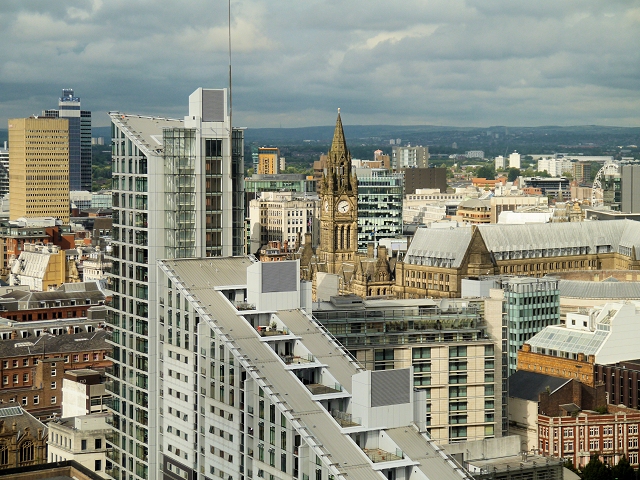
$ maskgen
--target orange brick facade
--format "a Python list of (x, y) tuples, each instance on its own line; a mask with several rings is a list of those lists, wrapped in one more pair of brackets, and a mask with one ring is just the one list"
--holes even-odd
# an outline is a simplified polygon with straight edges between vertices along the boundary
[[(65, 335), (68, 345), (75, 347), (75, 351), (47, 352), (46, 347), (38, 352), (28, 355), (4, 356), (0, 358), (0, 403), (17, 402), (33, 415), (40, 418), (45, 418), (53, 414), (61, 412), (62, 392), (62, 385), (64, 373), (69, 370), (84, 369), (103, 369), (113, 364), (107, 357), (111, 350), (104, 340), (97, 347), (95, 342), (90, 346), (89, 341), (75, 341), (77, 337), (86, 338), (87, 334), (79, 335)], [(16, 341), (6, 340), (2, 342), (16, 343)], [(97, 332), (104, 338), (105, 333)], [(73, 350), (67, 346), (66, 350)], [(88, 345), (83, 349), (84, 343)]]
[(595, 387), (595, 358), (592, 354), (586, 357), (584, 354), (578, 354), (578, 359), (576, 360), (531, 352), (529, 344), (524, 344), (522, 348), (518, 353), (517, 368), (519, 370), (529, 371), (557, 377), (579, 380), (582, 383), (591, 387)]

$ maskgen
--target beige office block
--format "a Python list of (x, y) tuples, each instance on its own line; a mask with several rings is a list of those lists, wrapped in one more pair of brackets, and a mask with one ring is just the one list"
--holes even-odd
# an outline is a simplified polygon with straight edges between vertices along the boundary
[(32, 118), (10, 119), (8, 123), (9, 155), (9, 166), (10, 220), (19, 218), (56, 217), (64, 223), (69, 223), (70, 208), (69, 199), (69, 131), (67, 119), (45, 118)]

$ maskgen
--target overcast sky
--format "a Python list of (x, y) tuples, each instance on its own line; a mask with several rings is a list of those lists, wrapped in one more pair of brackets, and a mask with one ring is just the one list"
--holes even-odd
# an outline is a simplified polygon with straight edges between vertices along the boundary
[[(234, 124), (251, 127), (331, 125), (340, 106), (345, 124), (419, 124), (469, 126), (601, 125), (640, 126), (640, 1), (632, 0), (232, 0), (233, 92)], [(61, 88), (72, 87), (81, 98), (83, 109), (93, 110), (94, 126), (108, 125), (107, 110), (182, 118), (187, 111), (188, 95), (198, 87), (224, 88), (228, 83), (227, 0), (190, 1), (140, 0), (2, 0), (0, 7), (0, 128), (6, 128), (6, 118), (39, 114), (42, 109), (56, 107)]]

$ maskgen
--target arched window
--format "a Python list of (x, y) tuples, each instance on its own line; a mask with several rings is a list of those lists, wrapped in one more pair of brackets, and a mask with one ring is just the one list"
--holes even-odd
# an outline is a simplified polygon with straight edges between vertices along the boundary
[(33, 441), (29, 440), (25, 440), (27, 441), (23, 442), (20, 448), (19, 458), (19, 462), (22, 463), (26, 462), (30, 462), (34, 460), (34, 446)]
[(4, 444), (0, 444), (0, 465), (8, 465), (8, 449), (7, 445), (3, 443)]

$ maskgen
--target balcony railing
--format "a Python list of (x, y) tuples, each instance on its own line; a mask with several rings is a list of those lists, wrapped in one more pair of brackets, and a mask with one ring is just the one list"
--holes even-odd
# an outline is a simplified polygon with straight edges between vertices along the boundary
[(342, 392), (342, 386), (336, 382), (335, 387), (331, 387), (321, 384), (311, 384), (305, 385), (310, 391), (313, 395), (317, 395), (328, 394), (338, 393)]
[(373, 463), (385, 462), (392, 461), (402, 460), (404, 457), (403, 452), (397, 449), (395, 454), (381, 449), (368, 449), (364, 448), (363, 450)]
[(331, 413), (332, 417), (338, 422), (341, 427), (352, 427), (361, 425), (361, 419), (352, 417), (352, 415), (348, 413), (337, 410), (333, 410)]

